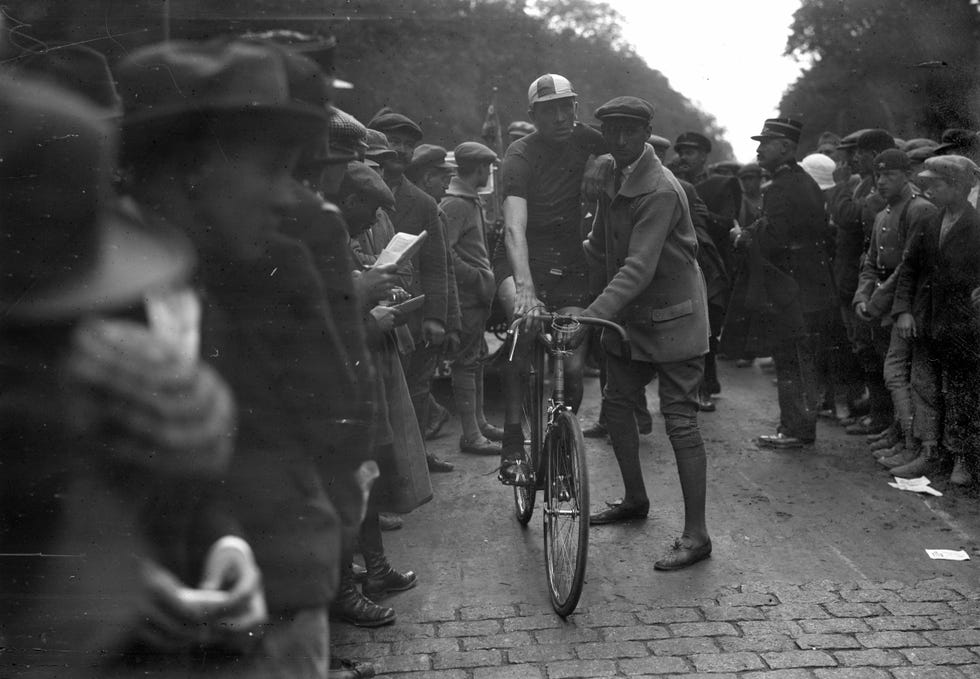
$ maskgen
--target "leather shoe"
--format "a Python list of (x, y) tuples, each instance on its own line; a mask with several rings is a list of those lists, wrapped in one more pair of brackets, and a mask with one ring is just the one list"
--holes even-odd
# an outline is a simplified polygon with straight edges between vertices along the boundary
[(480, 427), (481, 434), (487, 439), (494, 442), (501, 442), (503, 439), (504, 433), (503, 429), (494, 425), (488, 423), (484, 423)]
[(845, 428), (846, 435), (864, 435), (875, 434), (887, 429), (890, 427), (890, 423), (883, 423), (875, 422), (870, 416), (866, 416), (859, 421)]
[(764, 447), (770, 447), (779, 449), (800, 448), (812, 444), (813, 441), (785, 435), (780, 433), (769, 435), (762, 435), (758, 437), (757, 444)]
[(430, 440), (436, 438), (443, 427), (450, 419), (450, 415), (449, 410), (437, 403), (432, 404), (437, 410), (430, 414), (429, 420), (424, 433), (424, 440)]
[(492, 442), (480, 434), (475, 440), (468, 440), (464, 437), (460, 437), (460, 450), (464, 453), (478, 455), (500, 455), (500, 446)]
[(400, 515), (384, 512), (379, 512), (379, 526), (382, 531), (392, 531), (401, 529), (403, 526), (403, 519)]
[(605, 438), (608, 434), (608, 430), (605, 425), (598, 422), (586, 428), (582, 432), (583, 436), (587, 438)]
[(428, 470), (434, 473), (447, 473), (454, 470), (454, 465), (451, 463), (443, 460), (431, 453), (427, 453), (426, 455)]
[(712, 550), (712, 545), (710, 540), (698, 546), (689, 545), (689, 539), (683, 538), (677, 538), (662, 559), (654, 563), (654, 569), (664, 571), (671, 571), (685, 568), (710, 557)]
[(698, 402), (699, 410), (703, 412), (712, 412), (716, 411), (716, 406), (712, 398), (704, 392), (698, 395)]
[(621, 501), (616, 502), (606, 503), (609, 508), (590, 516), (590, 525), (603, 525), (624, 522), (636, 519), (643, 519), (647, 518), (649, 511), (649, 501), (639, 504), (626, 504)]

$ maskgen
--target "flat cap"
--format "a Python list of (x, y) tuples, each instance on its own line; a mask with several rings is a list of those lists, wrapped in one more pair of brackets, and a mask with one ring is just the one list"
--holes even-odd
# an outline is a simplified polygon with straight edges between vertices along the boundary
[(706, 153), (710, 153), (712, 148), (711, 140), (698, 132), (688, 131), (680, 134), (674, 144), (674, 149), (678, 150), (685, 147), (690, 147), (697, 148)]
[(440, 146), (428, 144), (420, 144), (414, 151), (411, 163), (406, 169), (416, 174), (425, 169), (434, 168), (448, 170), (455, 169), (456, 165), (447, 161), (447, 157), (448, 153), (446, 149)]
[(925, 159), (924, 164), (924, 170), (919, 174), (919, 178), (936, 178), (962, 186), (972, 186), (980, 176), (980, 168), (971, 160), (965, 157), (957, 155), (938, 155)]
[(672, 144), (669, 139), (658, 135), (652, 134), (648, 139), (648, 143), (656, 149), (663, 149), (665, 150), (670, 148)]
[(367, 146), (365, 142), (368, 129), (353, 116), (333, 106), (328, 114), (329, 150), (328, 159), (337, 162), (346, 162), (363, 154)]
[(926, 159), (936, 155), (936, 146), (919, 146), (905, 152), (911, 163), (921, 163)]
[(907, 154), (897, 149), (887, 149), (880, 153), (874, 158), (873, 165), (875, 172), (880, 172), (893, 170), (906, 171), (910, 168), (910, 162)]
[(366, 158), (378, 162), (382, 160), (396, 158), (398, 153), (391, 149), (388, 140), (384, 133), (373, 129), (366, 129), (365, 143), (367, 144), (367, 149), (365, 153)]
[(738, 177), (755, 175), (762, 176), (762, 170), (758, 163), (753, 161), (745, 164), (738, 170)]
[(654, 106), (642, 98), (631, 96), (620, 96), (610, 100), (595, 110), (594, 116), (601, 121), (610, 118), (624, 118), (639, 121), (648, 125), (654, 116)]
[(936, 154), (941, 155), (960, 152), (973, 153), (980, 145), (980, 141), (976, 132), (966, 129), (952, 128), (944, 131), (941, 137), (941, 143), (936, 149)]
[(927, 147), (933, 149), (934, 149), (940, 144), (932, 139), (924, 138), (914, 138), (907, 141), (903, 149), (907, 154), (915, 149)]
[(423, 136), (423, 131), (419, 125), (406, 116), (387, 109), (384, 109), (368, 122), (367, 127), (386, 133), (393, 131), (407, 132), (419, 141)]
[(879, 152), (896, 147), (894, 137), (884, 129), (870, 129), (861, 133), (856, 140), (856, 149)]
[(376, 200), (380, 206), (386, 209), (393, 209), (395, 205), (395, 198), (379, 173), (361, 161), (352, 161), (347, 164), (345, 172), (345, 182), (349, 182), (350, 186), (361, 196), (369, 200)]
[(764, 120), (763, 128), (759, 135), (752, 136), (751, 139), (758, 141), (764, 141), (770, 139), (787, 139), (795, 143), (799, 142), (801, 136), (803, 125), (800, 121), (786, 117), (772, 118)]
[(521, 137), (526, 136), (536, 131), (536, 127), (532, 123), (525, 121), (512, 121), (508, 127), (508, 135), (517, 136)]
[(839, 150), (850, 150), (855, 148), (857, 144), (857, 140), (861, 135), (870, 130), (864, 128), (845, 135), (836, 148)]
[(478, 142), (469, 141), (459, 144), (454, 150), (454, 158), (457, 163), (469, 162), (474, 163), (485, 163), (496, 162), (498, 159), (497, 154), (490, 148)]
[(558, 99), (573, 98), (577, 96), (573, 89), (569, 80), (563, 76), (556, 74), (544, 74), (531, 83), (528, 92), (528, 101), (531, 108), (537, 103)]

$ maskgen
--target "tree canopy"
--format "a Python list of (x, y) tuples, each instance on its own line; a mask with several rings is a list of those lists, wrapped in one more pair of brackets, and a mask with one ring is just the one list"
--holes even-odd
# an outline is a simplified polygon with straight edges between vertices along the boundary
[[(451, 147), (462, 140), (479, 138), (487, 108), (494, 96), (502, 125), (527, 117), (527, 87), (536, 76), (553, 71), (569, 77), (578, 94), (580, 119), (593, 123), (593, 109), (616, 95), (631, 94), (648, 99), (656, 108), (654, 131), (671, 139), (684, 130), (700, 130), (715, 141), (714, 159), (731, 158), (731, 150), (715, 120), (673, 89), (661, 73), (649, 67), (623, 39), (619, 28), (624, 20), (608, 4), (591, 0), (171, 0), (166, 3), (171, 37), (198, 37), (278, 26), (333, 34), (338, 38), (337, 74), (355, 84), (355, 91), (339, 94), (338, 105), (365, 121), (383, 106), (389, 106), (421, 122), (427, 141)], [(85, 40), (117, 59), (135, 44), (159, 39), (164, 34), (160, 0), (91, 0), (67, 3), (63, 0), (18, 0), (5, 3), (8, 15), (24, 25), (17, 30), (40, 40)]]
[(977, 68), (980, 64), (980, 11), (973, 0), (804, 0), (795, 14), (785, 52), (813, 63), (785, 93), (780, 104), (782, 114), (800, 117), (805, 123), (804, 148), (815, 146), (815, 138), (825, 129), (845, 134), (859, 128), (882, 127), (903, 138), (927, 136), (937, 138), (946, 127), (977, 128), (980, 113), (976, 105), (980, 91)]

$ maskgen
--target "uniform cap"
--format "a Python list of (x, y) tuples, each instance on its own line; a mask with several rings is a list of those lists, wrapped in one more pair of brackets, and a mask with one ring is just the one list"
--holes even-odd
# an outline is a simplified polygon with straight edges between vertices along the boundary
[(893, 136), (885, 130), (881, 129), (870, 129), (861, 133), (856, 140), (856, 149), (861, 150), (872, 151), (878, 153), (885, 150), (895, 148), (895, 142)]
[(924, 164), (924, 170), (919, 173), (919, 178), (936, 178), (962, 186), (972, 186), (980, 176), (980, 168), (971, 160), (965, 157), (957, 155), (938, 155), (925, 159)]
[(763, 128), (759, 135), (752, 136), (751, 139), (761, 142), (770, 139), (787, 139), (795, 143), (799, 142), (804, 124), (792, 118), (771, 118), (764, 121)]
[(595, 110), (594, 116), (601, 121), (611, 118), (623, 118), (638, 121), (648, 125), (654, 115), (654, 108), (652, 104), (640, 98), (633, 96), (620, 96), (610, 100)]
[(813, 153), (803, 158), (800, 165), (814, 180), (822, 191), (831, 188), (835, 185), (833, 174), (836, 164), (833, 160), (824, 154), (820, 153)]
[(674, 145), (674, 149), (678, 151), (682, 148), (686, 147), (691, 148), (696, 148), (706, 153), (710, 153), (712, 148), (711, 141), (705, 136), (699, 133), (691, 131), (680, 133)]
[(558, 99), (571, 98), (577, 97), (569, 80), (561, 75), (553, 74), (545, 74), (536, 79), (530, 86), (528, 92), (528, 101), (531, 108), (537, 103)]
[(910, 162), (907, 154), (897, 149), (886, 149), (875, 157), (873, 162), (874, 172), (880, 172), (893, 170), (906, 171), (910, 168)]
[(369, 200), (376, 200), (384, 209), (393, 209), (395, 205), (395, 199), (390, 189), (385, 183), (379, 173), (361, 161), (352, 161), (347, 164), (345, 172), (345, 178), (358, 194)]
[(462, 143), (456, 147), (453, 153), (456, 163), (487, 163), (496, 162), (498, 158), (497, 154), (490, 148), (478, 142), (468, 141)]
[(419, 125), (406, 116), (387, 109), (384, 109), (368, 122), (367, 127), (386, 133), (394, 131), (406, 132), (410, 135), (414, 137), (416, 141), (421, 140), (423, 136), (423, 131)]

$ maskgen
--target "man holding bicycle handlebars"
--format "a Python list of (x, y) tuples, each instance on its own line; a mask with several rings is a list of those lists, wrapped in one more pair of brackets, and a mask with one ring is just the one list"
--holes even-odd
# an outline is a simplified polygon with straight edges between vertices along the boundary
[(673, 174), (663, 166), (647, 141), (651, 133), (652, 105), (638, 97), (624, 96), (609, 101), (594, 112), (616, 165), (600, 193), (597, 214), (585, 247), (595, 299), (581, 315), (616, 321), (626, 328), (630, 347), (625, 346), (617, 334), (604, 330), (602, 340), (607, 357), (607, 380), (604, 396), (608, 429), (625, 485), (624, 499), (591, 516), (593, 526), (645, 518), (650, 508), (639, 461), (639, 438), (634, 408), (648, 383), (656, 376), (667, 433), (675, 454), (685, 505), (685, 530), (654, 567), (660, 570), (678, 570), (709, 557), (712, 547), (705, 522), (706, 455), (697, 420), (699, 386), (702, 380), (709, 335), (705, 283), (697, 262), (697, 240), (685, 192)]

